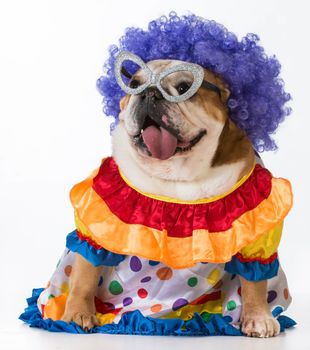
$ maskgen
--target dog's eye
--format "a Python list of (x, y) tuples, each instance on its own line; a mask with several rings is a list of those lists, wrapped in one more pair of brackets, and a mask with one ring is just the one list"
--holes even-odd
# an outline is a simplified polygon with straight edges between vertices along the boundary
[(185, 93), (185, 92), (189, 90), (190, 86), (187, 82), (181, 82), (176, 88), (177, 92), (178, 90), (179, 95), (181, 95)]
[(135, 89), (139, 87), (140, 86), (140, 82), (136, 79), (134, 79), (130, 82), (129, 86), (130, 88)]

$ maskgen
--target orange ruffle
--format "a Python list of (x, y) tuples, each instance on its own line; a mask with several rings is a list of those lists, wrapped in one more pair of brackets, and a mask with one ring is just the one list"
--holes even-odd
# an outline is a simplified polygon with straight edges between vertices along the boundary
[(283, 221), (292, 206), (292, 193), (289, 181), (279, 178), (272, 178), (272, 189), (270, 195), (255, 208), (245, 213), (235, 220), (230, 229), (220, 232), (210, 232), (204, 229), (193, 230), (192, 237), (168, 237), (166, 230), (158, 230), (142, 225), (125, 223), (112, 213), (107, 205), (92, 187), (92, 180), (94, 173), (89, 178), (75, 186), (70, 193), (72, 203), (75, 209), (77, 229), (105, 249), (119, 254), (138, 255), (153, 260), (160, 261), (173, 268), (185, 268), (193, 266), (198, 262), (224, 263), (231, 260), (231, 257), (248, 244), (253, 242)]

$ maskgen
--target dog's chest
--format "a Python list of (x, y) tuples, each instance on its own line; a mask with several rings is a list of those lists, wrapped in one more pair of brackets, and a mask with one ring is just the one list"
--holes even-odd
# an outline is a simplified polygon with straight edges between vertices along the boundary
[(209, 169), (205, 176), (201, 179), (192, 181), (167, 181), (157, 178), (149, 176), (134, 167), (130, 169), (126, 169), (129, 175), (131, 182), (140, 190), (147, 193), (152, 193), (161, 196), (166, 196), (180, 200), (190, 201), (222, 195), (231, 189), (239, 181), (241, 171), (244, 166), (244, 162), (240, 162), (232, 164), (220, 166), (213, 169)]

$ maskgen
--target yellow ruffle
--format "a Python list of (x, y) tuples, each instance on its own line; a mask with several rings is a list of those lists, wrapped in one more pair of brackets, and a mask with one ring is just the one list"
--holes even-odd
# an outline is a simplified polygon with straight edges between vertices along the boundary
[(277, 251), (280, 241), (282, 233), (283, 225), (283, 221), (277, 225), (258, 239), (240, 250), (240, 254), (245, 258), (256, 258), (267, 259), (271, 256)]

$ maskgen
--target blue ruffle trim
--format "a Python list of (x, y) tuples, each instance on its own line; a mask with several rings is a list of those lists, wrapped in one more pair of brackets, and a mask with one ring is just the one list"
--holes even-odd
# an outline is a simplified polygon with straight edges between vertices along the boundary
[(80, 254), (87, 260), (95, 266), (103, 265), (108, 266), (116, 266), (125, 259), (125, 255), (117, 254), (109, 251), (103, 248), (97, 249), (91, 245), (86, 241), (80, 239), (77, 234), (75, 230), (67, 235), (66, 242), (66, 247), (72, 251)]
[[(201, 336), (222, 335), (239, 336), (243, 335), (240, 330), (232, 326), (229, 322), (232, 319), (228, 316), (223, 317), (219, 314), (213, 314), (207, 322), (196, 312), (192, 320), (186, 321), (179, 319), (160, 319), (143, 316), (140, 311), (137, 310), (123, 315), (119, 323), (112, 323), (91, 329), (89, 333), (127, 334), (146, 335), (163, 335), (186, 336)], [(37, 306), (37, 300), (39, 296), (44, 289), (33, 289), (32, 296), (27, 299), (28, 306), (23, 314), (18, 318), (33, 327), (40, 328), (53, 332), (83, 333), (87, 333), (74, 322), (68, 323), (61, 321), (54, 321), (50, 319), (44, 320)], [(279, 321), (282, 333), (285, 329), (296, 325), (296, 322), (285, 316), (280, 316), (276, 319)]]
[(248, 262), (242, 262), (234, 255), (231, 260), (225, 264), (224, 270), (232, 274), (236, 274), (240, 275), (246, 279), (250, 281), (259, 281), (272, 278), (277, 275), (279, 267), (279, 262), (277, 257), (273, 262), (267, 264), (263, 264), (258, 261)]

